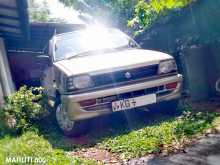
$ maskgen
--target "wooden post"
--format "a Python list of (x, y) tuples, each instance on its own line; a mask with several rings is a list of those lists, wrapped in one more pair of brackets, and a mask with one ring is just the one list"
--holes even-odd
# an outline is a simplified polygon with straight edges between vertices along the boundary
[(7, 56), (6, 53), (5, 46), (3, 38), (0, 38), (0, 82), (3, 93), (3, 96), (8, 96), (14, 92), (15, 90), (11, 75), (10, 69)]
[(0, 108), (3, 107), (4, 103), (4, 97), (1, 83), (0, 81)]

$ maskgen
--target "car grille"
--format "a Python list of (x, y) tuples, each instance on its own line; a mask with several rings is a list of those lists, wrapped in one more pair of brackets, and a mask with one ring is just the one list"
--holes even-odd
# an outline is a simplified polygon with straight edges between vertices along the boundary
[(167, 90), (163, 85), (161, 86), (160, 86), (144, 89), (136, 91), (129, 92), (115, 95), (99, 98), (96, 99), (96, 104), (94, 105), (82, 107), (85, 108), (83, 109), (87, 111), (102, 110), (104, 108), (111, 108), (111, 103), (114, 101), (136, 97), (142, 96), (155, 93), (158, 96), (162, 96), (168, 94), (169, 94), (173, 91), (171, 90)]
[(123, 70), (97, 75), (92, 76), (92, 79), (96, 87), (101, 86), (109, 85), (112, 84), (116, 84), (124, 82), (128, 82), (130, 81), (137, 80), (153, 76), (157, 74), (158, 65), (153, 65), (149, 66), (141, 67), (133, 69)]

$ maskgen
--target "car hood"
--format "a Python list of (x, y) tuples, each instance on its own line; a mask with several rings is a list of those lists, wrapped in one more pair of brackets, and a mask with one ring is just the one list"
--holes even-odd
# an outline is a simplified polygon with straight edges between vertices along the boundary
[(165, 53), (160, 52), (156, 51), (139, 49), (125, 49), (127, 50), (122, 50), (115, 52), (104, 53), (95, 55), (79, 57), (66, 60), (59, 61), (54, 63), (54, 64), (57, 68), (61, 70), (68, 76), (84, 74), (96, 74), (110, 72), (117, 70), (128, 69), (144, 66), (157, 64), (162, 60), (170, 59), (174, 58)]

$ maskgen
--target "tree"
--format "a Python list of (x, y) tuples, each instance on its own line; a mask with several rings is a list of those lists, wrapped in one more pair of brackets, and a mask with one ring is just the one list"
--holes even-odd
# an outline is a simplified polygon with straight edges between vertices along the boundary
[(49, 14), (50, 16), (50, 13), (47, 2), (45, 1), (47, 0), (45, 0), (41, 3), (35, 1), (37, 0), (28, 0), (29, 8), (29, 12), (30, 20), (33, 21), (48, 22), (50, 19)]
[(105, 22), (118, 26), (122, 28), (126, 28), (127, 26), (127, 20), (131, 19), (133, 16), (134, 7), (138, 0), (92, 0), (94, 1), (88, 0), (60, 0), (60, 2), (64, 3), (66, 6), (73, 7), (77, 10), (90, 14), (103, 22)]
[(103, 18), (109, 20), (113, 20), (114, 23), (123, 29), (126, 29), (127, 26), (132, 27), (134, 31), (142, 31), (152, 25), (159, 18), (164, 16), (170, 11), (180, 9), (190, 4), (197, 0), (92, 0), (94, 1), (88, 0), (59, 0), (67, 6), (71, 6), (80, 11), (89, 13), (97, 18)]
[(162, 17), (166, 16), (169, 12), (170, 11), (177, 10), (182, 8), (197, 0), (151, 0), (147, 1), (143, 0), (139, 0), (135, 7), (134, 15), (133, 19), (132, 19), (128, 21), (128, 25), (129, 27), (133, 27), (136, 31), (136, 32), (140, 32), (146, 29), (150, 26), (157, 20)]

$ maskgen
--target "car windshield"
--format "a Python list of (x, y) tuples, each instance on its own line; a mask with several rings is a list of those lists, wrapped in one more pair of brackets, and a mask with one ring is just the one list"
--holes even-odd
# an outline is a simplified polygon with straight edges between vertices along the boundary
[(127, 35), (120, 31), (116, 29), (110, 28), (89, 28), (91, 29), (86, 29), (73, 32), (60, 35), (56, 36), (55, 47), (55, 61), (57, 61), (74, 57), (86, 54), (90, 52), (106, 50), (115, 49), (128, 46), (130, 44), (131, 40)]

